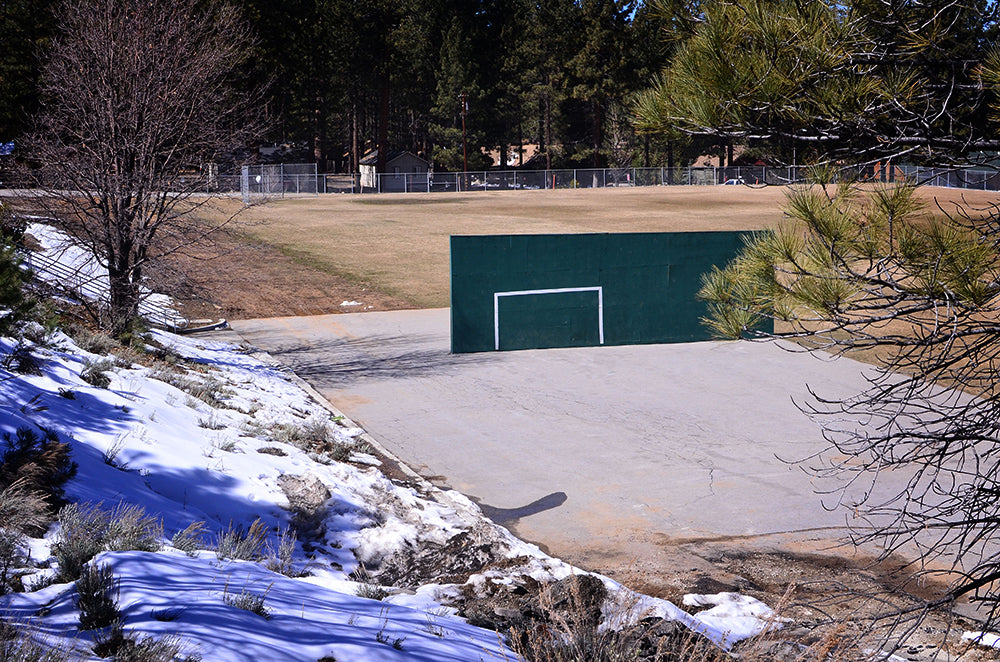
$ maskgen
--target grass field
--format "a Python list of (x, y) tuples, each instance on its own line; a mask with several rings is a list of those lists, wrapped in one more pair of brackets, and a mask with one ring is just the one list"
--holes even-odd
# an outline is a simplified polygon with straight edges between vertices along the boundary
[[(787, 189), (779, 187), (756, 189), (739, 186), (672, 187), (456, 193), (309, 196), (275, 200), (240, 217), (239, 230), (278, 249), (311, 267), (342, 276), (418, 307), (443, 307), (449, 304), (449, 235), (457, 234), (640, 232), (751, 230), (772, 227), (783, 219), (781, 208)], [(991, 192), (930, 188), (920, 191), (932, 206), (935, 200), (947, 209), (963, 197), (975, 207), (995, 202), (998, 196)]]

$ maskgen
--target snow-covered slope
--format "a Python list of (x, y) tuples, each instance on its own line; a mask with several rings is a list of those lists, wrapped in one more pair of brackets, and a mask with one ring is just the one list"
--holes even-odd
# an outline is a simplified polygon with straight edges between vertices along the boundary
[[(3, 374), (0, 383), (0, 432), (12, 434), (20, 427), (48, 427), (70, 442), (80, 470), (66, 491), (73, 501), (137, 504), (163, 521), (165, 541), (193, 522), (202, 521), (213, 534), (260, 519), (268, 526), (274, 547), (279, 533), (293, 524), (288, 501), (278, 482), (280, 476), (312, 473), (329, 489), (323, 539), (312, 543), (308, 555), (299, 542), (294, 565), (310, 575), (295, 579), (271, 572), (255, 562), (221, 561), (208, 550), (192, 558), (168, 546), (158, 553), (131, 552), (102, 554), (94, 563), (110, 563), (121, 582), (120, 600), (128, 631), (144, 634), (177, 633), (206, 660), (316, 660), (325, 655), (354, 660), (442, 660), (515, 659), (492, 632), (469, 626), (429, 598), (407, 595), (380, 601), (356, 597), (359, 585), (348, 577), (358, 564), (353, 551), (362, 548), (373, 557), (424, 539), (445, 539), (465, 525), (457, 515), (389, 481), (375, 468), (336, 462), (320, 463), (294, 445), (273, 439), (280, 430), (329, 422), (332, 437), (349, 446), (356, 431), (343, 428), (281, 373), (233, 348), (159, 335), (160, 339), (212, 369), (183, 376), (197, 382), (215, 381), (211, 389), (223, 396), (225, 407), (213, 408), (184, 391), (152, 377), (158, 369), (138, 366), (109, 370), (109, 389), (94, 387), (79, 378), (85, 360), (99, 361), (60, 335), (54, 348), (38, 351), (44, 370), (42, 376)], [(2, 603), (6, 618), (31, 623), (47, 636), (88, 643), (87, 633), (79, 635), (73, 584), (57, 584), (39, 591), (7, 596)], [(270, 619), (225, 604), (225, 594), (246, 590), (263, 595)], [(29, 585), (56, 571), (48, 552), (54, 533), (32, 545), (42, 568), (24, 581)], [(158, 621), (155, 611), (179, 609), (175, 620)], [(10, 340), (0, 340), (0, 354), (11, 350)], [(265, 447), (281, 451), (282, 455), (256, 452)], [(33, 616), (45, 605), (45, 617)]]

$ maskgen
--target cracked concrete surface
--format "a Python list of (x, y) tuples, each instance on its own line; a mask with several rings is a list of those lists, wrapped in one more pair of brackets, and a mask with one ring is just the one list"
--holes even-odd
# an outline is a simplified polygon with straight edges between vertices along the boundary
[(450, 355), (448, 310), (420, 310), (257, 320), (232, 323), (239, 335), (289, 366), (413, 468), (433, 482), (462, 492), (523, 538), (587, 569), (600, 570), (633, 558), (637, 569), (662, 563), (679, 543), (730, 539), (823, 544), (843, 533), (845, 511), (825, 511), (808, 475), (783, 460), (803, 459), (825, 446), (819, 429), (793, 403), (807, 399), (807, 384), (826, 398), (850, 395), (864, 388), (863, 365), (846, 359), (827, 361), (767, 344), (732, 342), (566, 349)]

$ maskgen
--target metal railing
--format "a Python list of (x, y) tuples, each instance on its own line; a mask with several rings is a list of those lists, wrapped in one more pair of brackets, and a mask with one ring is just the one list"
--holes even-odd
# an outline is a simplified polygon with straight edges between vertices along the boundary
[[(241, 188), (245, 202), (254, 196), (269, 196), (294, 194), (349, 193), (357, 194), (380, 193), (460, 192), (502, 190), (537, 190), (684, 185), (786, 185), (805, 181), (809, 168), (799, 166), (779, 167), (766, 166), (619, 168), (615, 169), (583, 168), (573, 169), (406, 173), (350, 174), (337, 175), (316, 173), (314, 164), (286, 164), (282, 165), (244, 167)], [(878, 164), (859, 168), (848, 168), (843, 171), (863, 181), (882, 182), (909, 180), (932, 186), (1000, 191), (1000, 174), (999, 170), (911, 166)]]
[[(67, 266), (57, 259), (19, 245), (18, 252), (22, 258), (24, 266), (38, 278), (63, 295), (77, 299), (86, 299), (105, 306), (108, 298), (108, 278), (105, 272), (88, 273), (86, 269)], [(170, 329), (182, 329), (188, 325), (188, 321), (166, 302), (168, 298), (163, 295), (156, 295), (144, 289), (142, 298), (139, 304), (139, 314), (152, 324)]]

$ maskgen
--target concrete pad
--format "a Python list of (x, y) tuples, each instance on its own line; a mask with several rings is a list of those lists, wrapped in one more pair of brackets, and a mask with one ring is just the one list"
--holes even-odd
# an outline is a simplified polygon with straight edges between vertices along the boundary
[(783, 460), (805, 459), (825, 446), (820, 429), (793, 402), (807, 400), (807, 384), (826, 397), (848, 396), (864, 388), (863, 365), (846, 359), (824, 361), (768, 343), (726, 342), (539, 350), (455, 355), (449, 354), (449, 311), (440, 309), (255, 320), (231, 323), (244, 339), (282, 361), (413, 468), (436, 484), (453, 488), (478, 501), (486, 513), (521, 536), (578, 565), (597, 570), (633, 557), (640, 568), (681, 544), (727, 540), (830, 541), (844, 533), (845, 512), (824, 510), (808, 474)]

